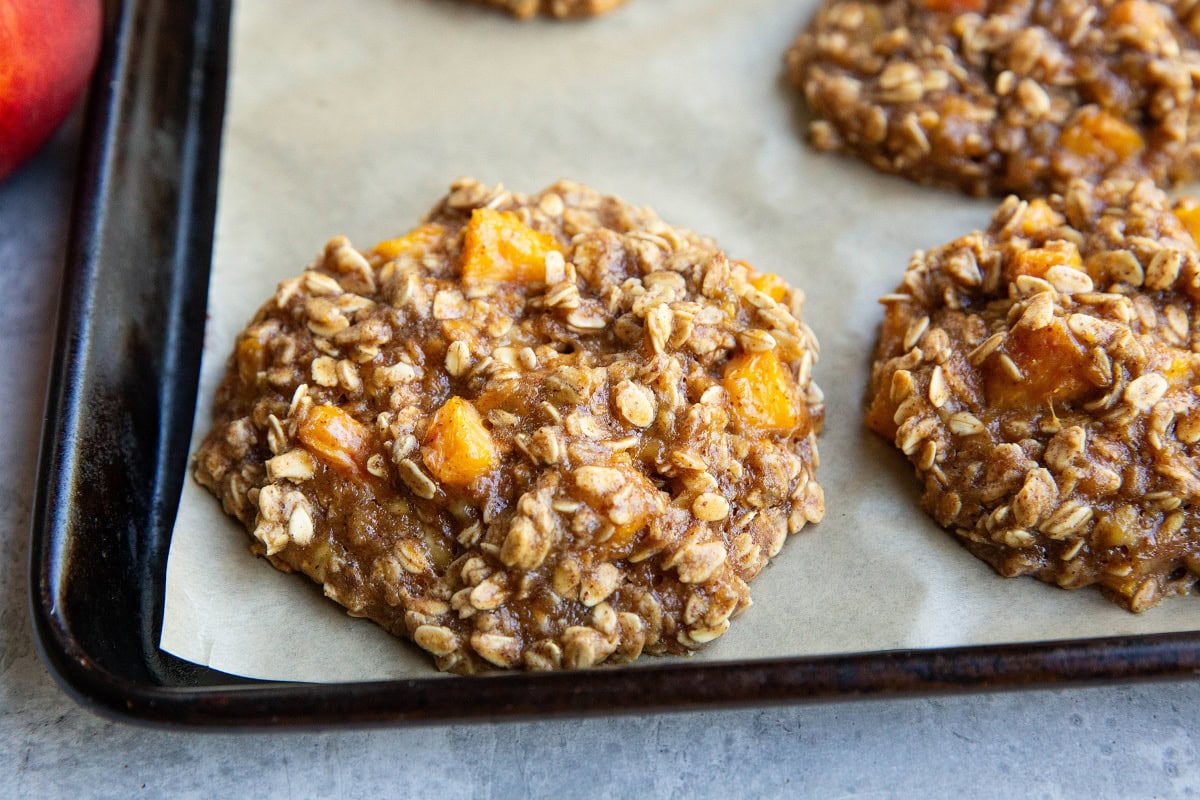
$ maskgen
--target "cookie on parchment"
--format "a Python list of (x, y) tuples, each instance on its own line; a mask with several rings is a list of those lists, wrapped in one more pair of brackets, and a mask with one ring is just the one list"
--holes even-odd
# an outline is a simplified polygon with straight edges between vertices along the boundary
[(799, 319), (803, 295), (778, 278), (727, 258), (711, 241), (663, 222), (653, 213), (566, 181), (529, 197), (462, 179), (415, 230), (362, 252), (336, 237), (301, 276), (285, 281), (240, 335), (216, 400), (214, 426), (195, 457), (196, 475), (253, 534), (254, 549), (280, 569), (304, 572), (355, 616), (365, 616), (432, 653), (440, 669), (466, 673), (488, 667), (553, 669), (632, 661), (642, 653), (684, 653), (718, 637), (750, 602), (748, 584), (794, 532), (823, 516), (823, 495), (814, 475), (824, 402), (810, 375), (817, 351), (814, 335)]
[(1200, 565), (1200, 254), (1187, 226), (1200, 230), (1200, 211), (1181, 209), (1175, 214), (1166, 196), (1149, 181), (1110, 180), (1095, 188), (1083, 182), (1048, 200), (1005, 200), (986, 229), (913, 256), (898, 291), (883, 298), (886, 313), (872, 375), (868, 425), (907, 454), (925, 488), (923, 503), (931, 515), (1003, 576), (1030, 575), (1069, 589), (1098, 583), (1108, 597), (1132, 611), (1146, 610), (1172, 594), (1195, 593)]
[(1194, 4), (1129, 0), (1090, 2), (1084, 0), (993, 2), (985, 0), (824, 0), (807, 30), (801, 34), (785, 57), (790, 77), (801, 88), (816, 119), (810, 126), (811, 139), (818, 148), (850, 153), (884, 171), (901, 174), (919, 182), (954, 187), (976, 195), (1015, 193), (1025, 197), (1064, 191), (1074, 178), (1147, 177), (1162, 185), (1195, 178), (1200, 160), (1200, 104), (1196, 90), (1200, 67), (1200, 12)]

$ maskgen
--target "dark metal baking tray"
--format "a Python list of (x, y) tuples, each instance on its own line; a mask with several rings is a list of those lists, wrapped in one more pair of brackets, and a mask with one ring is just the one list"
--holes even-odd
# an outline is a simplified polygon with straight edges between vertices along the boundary
[(390, 723), (665, 709), (1178, 677), (1200, 670), (1200, 633), (703, 664), (672, 660), (632, 669), (325, 685), (251, 682), (182, 661), (159, 650), (168, 546), (187, 460), (203, 334), (215, 211), (231, 0), (127, 0), (109, 7), (107, 39), (92, 92), (48, 398), (32, 530), (30, 597), (35, 629), (44, 662), (69, 694), (99, 713), (153, 723), (216, 727)]

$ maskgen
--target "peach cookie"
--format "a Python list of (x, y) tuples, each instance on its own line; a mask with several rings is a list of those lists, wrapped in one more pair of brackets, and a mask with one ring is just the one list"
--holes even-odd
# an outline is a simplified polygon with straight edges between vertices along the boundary
[(813, 21), (786, 55), (790, 77), (802, 90), (817, 120), (810, 125), (811, 139), (818, 148), (848, 152), (887, 172), (980, 195), (1013, 192), (1026, 197), (1065, 190), (1073, 178), (1148, 177), (1163, 185), (1197, 176), (1200, 122), (1196, 83), (1200, 70), (1200, 10), (1191, 2), (1061, 0), (1057, 2), (962, 0), (824, 0)]
[(1010, 197), (997, 210), (988, 229), (914, 255), (897, 292), (883, 298), (887, 310), (872, 376), (868, 425), (907, 454), (925, 485), (923, 504), (932, 516), (1005, 577), (1028, 574), (1068, 589), (1098, 583), (1111, 599), (1134, 612), (1150, 608), (1167, 595), (1195, 592), (1200, 570), (1200, 521), (1193, 505), (1200, 497), (1200, 376), (1200, 311), (1200, 254), (1188, 228), (1200, 234), (1196, 212), (1173, 213), (1167, 197), (1151, 183), (1112, 179), (1095, 188), (1081, 181), (1063, 197), (1025, 202)]
[(571, 18), (593, 16), (605, 13), (622, 4), (626, 0), (473, 0), (473, 2), (500, 8), (519, 18), (526, 19), (540, 14), (558, 18)]
[(814, 335), (799, 319), (804, 296), (775, 276), (728, 259), (711, 241), (663, 223), (655, 214), (566, 181), (528, 197), (462, 179), (414, 231), (361, 252), (338, 236), (300, 277), (284, 281), (239, 338), (217, 397), (214, 427), (196, 456), (196, 475), (252, 533), (254, 550), (280, 569), (304, 572), (353, 615), (368, 617), (433, 654), (440, 669), (468, 673), (487, 667), (570, 668), (632, 661), (641, 653), (683, 653), (721, 636), (750, 601), (748, 585), (792, 533), (823, 516), (823, 494), (814, 476), (824, 404), (810, 373), (818, 352)]

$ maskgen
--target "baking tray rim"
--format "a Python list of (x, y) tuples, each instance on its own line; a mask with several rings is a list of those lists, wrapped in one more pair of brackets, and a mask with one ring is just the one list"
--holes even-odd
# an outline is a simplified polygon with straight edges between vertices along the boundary
[[(146, 29), (169, 14), (158, 0), (114, 0), (109, 7), (110, 32), (90, 95), (44, 423), (31, 534), (29, 600), (39, 655), (60, 685), (83, 705), (103, 715), (148, 724), (222, 728), (388, 724), (505, 718), (543, 718), (551, 715), (677, 710), (951, 692), (1185, 678), (1200, 672), (1200, 632), (1192, 632), (706, 663), (678, 660), (628, 668), (608, 668), (579, 673), (523, 674), (331, 684), (260, 682), (203, 669), (204, 683), (114, 673), (77, 635), (63, 608), (78, 533), (62, 506), (88, 457), (88, 444), (76, 437), (85, 404), (80, 396), (92, 362), (83, 355), (96, 344), (95, 310), (106, 253), (101, 244), (111, 194), (119, 189), (109, 176), (123, 120), (136, 110), (124, 98), (124, 88), (139, 67), (122, 57), (131, 37), (154, 35)], [(192, 137), (194, 149), (183, 154), (177, 204), (194, 212), (199, 242), (176, 235), (173, 252), (156, 267), (202, 271), (201, 285), (206, 291), (215, 216), (215, 188), (227, 67), (230, 0), (196, 0), (192, 43), (209, 72), (192, 65), (183, 79), (190, 96), (183, 138)], [(164, 547), (155, 576), (134, 589), (157, 601), (158, 615), (142, 642), (147, 660), (162, 656), (157, 651), (166, 563)], [(195, 384), (195, 374), (165, 373), (165, 383)], [(179, 401), (190, 429), (195, 392)], [(165, 452), (167, 468), (185, 470), (186, 444), (182, 462)], [(172, 333), (187, 322), (175, 314), (165, 322)], [(212, 159), (199, 164), (195, 147), (208, 148)], [(164, 349), (178, 345), (178, 336), (161, 337)], [(173, 521), (177, 496), (164, 512)], [(175, 353), (166, 353), (166, 364), (175, 364)]]

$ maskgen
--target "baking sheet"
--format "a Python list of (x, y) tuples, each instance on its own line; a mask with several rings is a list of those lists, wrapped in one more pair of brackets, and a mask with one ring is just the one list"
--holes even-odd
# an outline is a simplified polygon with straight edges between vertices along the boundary
[[(854, 161), (815, 152), (803, 143), (803, 106), (782, 78), (781, 55), (817, 4), (790, 0), (638, 0), (604, 18), (582, 22), (514, 22), (499, 13), (447, 0), (248, 0), (235, 4), (230, 90), (225, 127), (214, 259), (193, 451), (208, 428), (214, 391), (237, 333), (282, 279), (298, 273), (333, 234), (345, 233), (360, 247), (407, 231), (456, 177), (464, 174), (529, 193), (565, 176), (657, 210), (664, 219), (715, 237), (730, 255), (783, 275), (809, 294), (805, 315), (823, 344), (815, 375), (826, 394), (828, 411), (819, 478), (826, 491), (827, 519), (795, 536), (753, 585), (754, 606), (693, 660), (719, 661), (1191, 630), (1200, 628), (1200, 603), (1177, 600), (1135, 617), (1089, 591), (1065, 592), (1030, 579), (1002, 580), (919, 511), (917, 485), (900, 453), (862, 428), (861, 411), (880, 308), (875, 299), (895, 287), (912, 250), (935, 245), (986, 223), (993, 204), (879, 175)], [(174, 655), (230, 673), (263, 679), (332, 682), (436, 676), (426, 655), (364, 620), (351, 619), (305, 578), (284, 575), (249, 554), (247, 534), (191, 479), (185, 482), (169, 557), (161, 647)]]

